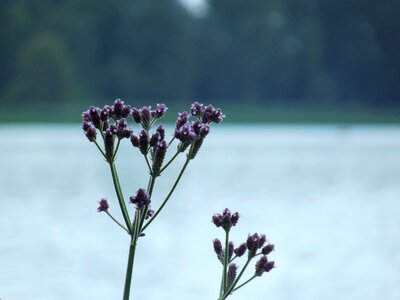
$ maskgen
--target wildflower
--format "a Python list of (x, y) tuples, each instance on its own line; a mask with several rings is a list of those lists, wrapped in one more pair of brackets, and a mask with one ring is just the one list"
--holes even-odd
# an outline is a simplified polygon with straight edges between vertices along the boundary
[[(109, 118), (112, 111), (111, 107), (107, 105), (105, 105), (101, 111), (100, 113), (100, 117), (101, 121), (105, 122), (108, 121)], [(104, 127), (103, 128), (104, 130)]]
[(100, 111), (99, 108), (92, 106), (89, 109), (88, 114), (89, 112), (90, 119), (93, 124), (96, 128), (100, 129), (101, 123), (100, 115)]
[(146, 219), (147, 219), (153, 216), (154, 212), (155, 211), (149, 208), (148, 209), (146, 215)]
[(215, 239), (213, 242), (213, 246), (214, 250), (217, 255), (218, 258), (221, 262), (223, 255), (223, 250), (221, 242), (219, 239)]
[(160, 133), (156, 131), (157, 132), (153, 133), (150, 139), (149, 143), (150, 147), (152, 147), (156, 146), (158, 142), (160, 139)]
[(229, 261), (232, 257), (234, 252), (234, 244), (231, 240), (228, 245), (228, 259)]
[(202, 115), (204, 110), (204, 105), (196, 101), (191, 106), (191, 115), (196, 117), (201, 118)]
[(164, 115), (168, 108), (164, 105), (166, 104), (157, 104), (157, 108), (153, 111), (152, 110), (151, 114), (154, 119), (156, 119), (160, 118)]
[(153, 162), (152, 171), (153, 169), (153, 174), (154, 176), (158, 176), (160, 173), (161, 168), (163, 161), (165, 157), (168, 146), (164, 139), (163, 141), (158, 142), (155, 152)]
[(232, 215), (230, 211), (227, 207), (223, 212), (222, 214), (216, 214), (212, 217), (212, 221), (217, 227), (221, 227), (225, 230), (230, 230), (231, 227), (236, 225), (238, 221), (239, 217), (239, 215), (237, 212), (233, 214)]
[(268, 272), (272, 270), (275, 266), (275, 265), (274, 261), (268, 261), (267, 256), (265, 255), (263, 255), (257, 262), (255, 266), (255, 275), (257, 276), (261, 276), (264, 272)]
[(110, 128), (109, 128), (104, 132), (104, 136), (105, 154), (106, 158), (108, 162), (111, 162), (113, 157), (114, 151), (114, 137), (112, 132)]
[(99, 212), (107, 211), (109, 207), (109, 205), (106, 199), (102, 199), (97, 203), (99, 203), (99, 207), (97, 209), (98, 213)]
[(144, 130), (142, 130), (139, 135), (139, 148), (142, 154), (146, 155), (148, 148), (149, 140), (147, 132)]
[(264, 235), (260, 235), (256, 233), (252, 234), (254, 235), (249, 235), (246, 242), (247, 248), (249, 251), (249, 256), (254, 256), (256, 253), (258, 248), (259, 250), (264, 244), (266, 240), (266, 236)]
[[(131, 136), (132, 132), (132, 130), (127, 128), (127, 122), (125, 118), (121, 118), (121, 119), (117, 121), (117, 124), (115, 130), (114, 130), (116, 134), (119, 139), (125, 138), (129, 138)], [(114, 126), (113, 124), (112, 126)]]
[(151, 201), (150, 199), (150, 195), (146, 190), (141, 188), (136, 192), (135, 196), (130, 197), (130, 202), (134, 204), (135, 204), (138, 209), (142, 209), (145, 206), (149, 205)]
[(160, 135), (160, 140), (164, 140), (165, 138), (165, 128), (164, 126), (160, 124), (156, 129), (156, 130)]
[(131, 112), (131, 108), (129, 105), (125, 105), (124, 101), (120, 100), (121, 99), (116, 99), (112, 107), (111, 108), (111, 114), (114, 119), (118, 120), (122, 118), (126, 118), (130, 113)]
[(140, 145), (139, 137), (133, 134), (132, 134), (130, 138), (131, 142), (134, 147), (139, 147)]
[[(89, 141), (94, 142), (96, 140), (96, 136), (97, 134), (96, 129), (92, 123), (88, 123), (86, 121), (82, 127), (85, 131), (85, 134)], [(86, 127), (86, 131), (85, 129)]]
[(237, 257), (240, 257), (244, 255), (247, 249), (246, 243), (242, 243), (238, 248), (234, 249), (234, 252)]
[(176, 130), (178, 130), (184, 125), (188, 122), (188, 120), (189, 116), (187, 112), (181, 112), (183, 113), (179, 113), (178, 116), (176, 123)]
[(270, 254), (274, 249), (276, 247), (272, 244), (268, 244), (262, 248), (261, 253), (265, 255), (266, 255)]
[(232, 284), (235, 280), (236, 279), (237, 271), (238, 268), (236, 264), (233, 263), (229, 265), (228, 270), (228, 287), (232, 285)]
[(191, 144), (196, 139), (196, 135), (192, 127), (187, 124), (184, 125), (175, 131), (175, 138), (176, 138), (182, 142), (184, 144)]

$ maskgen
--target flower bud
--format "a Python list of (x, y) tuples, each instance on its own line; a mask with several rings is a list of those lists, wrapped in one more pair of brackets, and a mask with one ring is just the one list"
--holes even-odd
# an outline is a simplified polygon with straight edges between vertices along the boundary
[(264, 255), (258, 260), (255, 266), (255, 274), (256, 276), (260, 276), (264, 273), (267, 266), (268, 262), (267, 256)]
[(267, 244), (267, 245), (263, 247), (261, 251), (263, 255), (267, 255), (271, 253), (274, 249), (275, 248), (274, 244)]
[(131, 113), (131, 114), (133, 118), (136, 123), (140, 123), (141, 121), (141, 116), (140, 111), (136, 108), (132, 108)]
[(142, 130), (139, 135), (139, 148), (142, 154), (146, 155), (148, 148), (149, 140), (147, 132), (144, 130)]
[(100, 129), (101, 122), (99, 108), (92, 106), (89, 108), (89, 112), (90, 118), (93, 124), (96, 128)]
[(131, 142), (134, 148), (135, 147), (139, 147), (140, 143), (139, 141), (139, 137), (133, 134), (132, 134), (130, 138)]
[(234, 252), (234, 244), (231, 240), (228, 245), (228, 260), (231, 260), (232, 257)]
[(97, 203), (99, 203), (99, 207), (97, 209), (98, 213), (99, 212), (107, 211), (109, 207), (109, 205), (106, 199), (102, 199)]
[(246, 243), (242, 243), (239, 247), (234, 250), (235, 255), (238, 257), (240, 257), (244, 255), (247, 249)]
[(219, 260), (222, 261), (223, 254), (223, 250), (221, 242), (219, 239), (215, 239), (213, 242), (213, 245), (215, 253), (216, 253)]
[(138, 209), (142, 209), (145, 206), (150, 204), (150, 196), (148, 192), (144, 189), (140, 188), (136, 193), (135, 196), (130, 197), (130, 202), (134, 204), (135, 204)]
[(110, 114), (112, 110), (110, 106), (106, 105), (105, 105), (101, 111), (100, 113), (100, 117), (101, 121), (105, 122), (109, 120)]
[(156, 119), (160, 118), (164, 115), (168, 108), (164, 105), (166, 104), (157, 104), (157, 106), (155, 110), (151, 112), (152, 117)]
[(156, 148), (152, 167), (153, 173), (154, 176), (158, 176), (160, 173), (161, 168), (163, 161), (165, 157), (168, 146), (164, 139), (157, 144), (157, 148)]
[(119, 100), (121, 99), (116, 99), (112, 107), (112, 116), (117, 120), (122, 119), (120, 118), (125, 118), (129, 115), (130, 111), (130, 106), (126, 106), (124, 102), (125, 101)]
[(87, 124), (89, 124), (85, 132), (86, 137), (90, 140), (88, 141), (94, 142), (96, 139), (97, 132), (96, 129), (93, 124), (89, 123)]
[(148, 209), (146, 214), (146, 218), (144, 219), (147, 219), (153, 216), (154, 212), (155, 211), (149, 208)]
[(104, 137), (105, 153), (106, 159), (108, 162), (112, 162), (112, 160), (114, 152), (114, 137), (110, 129), (107, 129), (104, 133)]
[(229, 265), (228, 270), (228, 287), (230, 287), (236, 279), (237, 271), (238, 268), (236, 264), (233, 263)]
[(157, 128), (156, 130), (160, 135), (160, 140), (164, 140), (165, 138), (165, 128), (164, 126), (160, 124)]
[(184, 125), (188, 122), (188, 113), (186, 112), (181, 112), (183, 113), (179, 113), (178, 116), (176, 123), (176, 130), (178, 130)]
[(196, 117), (201, 118), (204, 109), (204, 105), (196, 101), (191, 106), (191, 115)]
[(158, 142), (160, 139), (160, 134), (156, 131), (157, 132), (153, 133), (151, 137), (149, 142), (150, 146), (151, 147), (152, 147), (156, 146)]
[(152, 120), (150, 107), (145, 106), (140, 109), (141, 121), (141, 123), (143, 127), (148, 129), (150, 125)]

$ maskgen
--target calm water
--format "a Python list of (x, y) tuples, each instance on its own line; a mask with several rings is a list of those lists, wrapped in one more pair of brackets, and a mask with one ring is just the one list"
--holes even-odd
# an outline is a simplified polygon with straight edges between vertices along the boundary
[[(270, 257), (276, 261), (277, 268), (235, 293), (231, 299), (254, 299), (325, 299), (377, 299), (400, 300), (400, 127), (268, 126), (221, 126), (213, 129), (197, 159), (191, 164), (172, 200), (144, 238), (140, 242), (134, 276), (133, 299), (188, 299), (195, 300), (216, 299), (219, 286), (220, 267), (212, 250), (212, 239), (224, 233), (211, 225), (210, 216), (226, 207), (240, 212), (242, 217), (232, 234), (237, 244), (245, 240), (248, 233), (264, 232), (277, 249)], [(85, 140), (78, 126), (30, 126), (18, 127), (1, 125), (0, 130), (1, 139), (0, 158), (0, 299), (5, 300), (44, 300), (121, 299), (129, 238), (103, 214), (96, 213), (97, 201), (106, 196), (111, 203), (110, 211), (120, 218), (109, 171), (94, 146)], [(146, 185), (145, 163), (126, 141), (118, 158), (118, 166), (126, 197)], [(153, 204), (161, 203), (183, 161), (179, 160), (157, 183)]]

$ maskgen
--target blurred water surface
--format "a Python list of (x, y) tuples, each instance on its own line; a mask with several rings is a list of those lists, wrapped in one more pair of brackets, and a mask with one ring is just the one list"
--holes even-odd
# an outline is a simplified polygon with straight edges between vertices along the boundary
[[(326, 299), (384, 299), (391, 300), (400, 299), (400, 127), (376, 126), (227, 126), (214, 127), (197, 158), (190, 165), (170, 203), (140, 242), (134, 271), (132, 299), (217, 299), (221, 269), (212, 250), (212, 238), (224, 236), (210, 221), (212, 214), (228, 207), (242, 216), (232, 235), (237, 244), (245, 240), (249, 232), (264, 232), (277, 249), (269, 257), (276, 261), (277, 268), (237, 292), (231, 299)], [(127, 235), (102, 214), (96, 213), (97, 201), (106, 196), (111, 204), (110, 212), (120, 218), (109, 170), (94, 146), (85, 139), (78, 126), (47, 125), (23, 126), (1, 125), (0, 171), (0, 299), (5, 300), (42, 300), (121, 299), (129, 239)], [(146, 167), (140, 156), (127, 140), (122, 146), (117, 163), (126, 198), (147, 184)], [(153, 207), (159, 204), (170, 188), (183, 161), (183, 156), (158, 180), (153, 198)]]

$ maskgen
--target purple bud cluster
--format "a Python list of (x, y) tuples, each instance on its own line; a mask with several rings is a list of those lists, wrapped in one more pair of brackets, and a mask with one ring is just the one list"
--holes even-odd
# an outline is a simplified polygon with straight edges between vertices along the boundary
[(227, 208), (223, 210), (222, 214), (217, 214), (213, 215), (212, 220), (213, 223), (218, 227), (222, 227), (225, 231), (229, 231), (231, 227), (236, 225), (239, 219), (239, 215), (238, 212), (231, 214), (230, 210)]
[(83, 121), (82, 128), (87, 138), (92, 142), (96, 142), (97, 130), (100, 132), (104, 140), (104, 152), (108, 162), (112, 162), (114, 155), (114, 146), (116, 137), (119, 140), (130, 137), (133, 131), (128, 126), (126, 119), (129, 115), (131, 111), (131, 107), (127, 105), (120, 99), (116, 99), (112, 106), (106, 105), (101, 109), (97, 107), (92, 106), (86, 111), (82, 113), (82, 117)]
[(106, 199), (102, 199), (97, 203), (99, 203), (99, 207), (97, 209), (98, 212), (103, 212), (108, 210), (109, 206), (108, 201)]
[(211, 104), (207, 106), (205, 106), (198, 102), (196, 102), (191, 105), (191, 114), (192, 116), (196, 116), (201, 122), (205, 124), (212, 123), (220, 123), (225, 117), (225, 116), (219, 108), (214, 108)]
[[(228, 249), (224, 249), (220, 240), (216, 238), (213, 242), (213, 247), (218, 259), (224, 266), (226, 272), (223, 278), (227, 279), (224, 291), (227, 295), (229, 295), (255, 277), (260, 276), (265, 272), (270, 272), (275, 266), (275, 261), (269, 261), (267, 256), (274, 250), (274, 245), (269, 243), (265, 234), (254, 233), (254, 234), (248, 236), (246, 241), (235, 248), (233, 242), (229, 240)], [(257, 256), (262, 256), (255, 264), (255, 274), (247, 281), (237, 287), (241, 275), (236, 280), (237, 276), (238, 266), (232, 262), (236, 259), (242, 257), (247, 251), (248, 253), (247, 261), (240, 273), (242, 275), (250, 261)], [(225, 208), (222, 213), (213, 215), (212, 222), (218, 227), (222, 227), (226, 232), (226, 238), (228, 238), (231, 227), (236, 225), (240, 215), (237, 213), (232, 214), (229, 209)], [(198, 108), (193, 107), (192, 112)], [(227, 255), (226, 260), (224, 255)], [(228, 239), (224, 241), (227, 243)]]
[[(192, 159), (196, 156), (199, 150), (203, 143), (204, 138), (208, 135), (210, 129), (208, 124), (213, 123), (219, 123), (223, 120), (224, 116), (220, 109), (215, 109), (211, 104), (206, 107), (198, 102), (196, 102), (191, 105), (191, 113), (183, 112), (179, 114), (176, 123), (174, 137), (180, 141), (180, 145), (178, 147), (179, 151), (183, 152), (187, 149), (189, 145), (193, 145), (189, 154), (189, 158)], [(189, 123), (190, 116), (193, 116), (197, 118), (197, 120), (193, 122)]]
[(263, 255), (257, 262), (255, 266), (255, 275), (257, 276), (261, 276), (264, 272), (268, 272), (272, 270), (275, 266), (275, 262), (273, 261), (268, 261), (268, 259), (266, 255)]
[(253, 256), (256, 254), (257, 250), (262, 248), (266, 241), (266, 237), (264, 234), (260, 235), (256, 233), (252, 234), (254, 235), (249, 235), (246, 242), (247, 248), (249, 252), (249, 256)]
[(165, 105), (166, 104), (157, 104), (156, 109), (151, 111), (151, 107), (149, 107), (145, 106), (139, 109), (135, 108), (132, 108), (131, 113), (133, 119), (136, 123), (141, 124), (144, 129), (148, 130), (151, 126), (154, 121), (162, 117), (168, 109)]
[(130, 202), (133, 204), (135, 204), (136, 208), (140, 210), (141, 209), (149, 205), (151, 201), (150, 199), (150, 195), (146, 190), (141, 188), (136, 192), (135, 196), (131, 196), (130, 198)]

